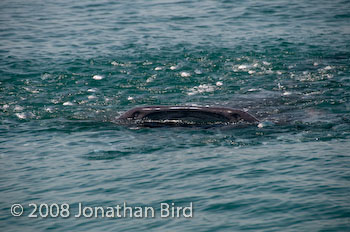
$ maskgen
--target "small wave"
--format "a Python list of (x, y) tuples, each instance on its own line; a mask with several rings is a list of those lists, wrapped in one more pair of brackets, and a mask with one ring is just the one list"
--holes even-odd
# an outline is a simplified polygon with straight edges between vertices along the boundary
[(223, 84), (223, 82), (221, 81), (217, 81), (216, 84), (216, 86), (222, 86)]
[(104, 79), (104, 77), (100, 75), (94, 75), (92, 78), (95, 80), (100, 80)]
[(25, 113), (16, 113), (15, 115), (20, 119), (26, 119), (27, 117)]
[(184, 71), (180, 73), (180, 76), (183, 77), (189, 77), (192, 75), (188, 72), (184, 72)]
[(64, 102), (63, 105), (66, 106), (72, 106), (75, 104), (69, 101), (66, 102)]
[(202, 93), (213, 92), (215, 89), (215, 87), (209, 84), (201, 84), (201, 85), (191, 88), (187, 94), (191, 96), (192, 95), (199, 94), (197, 93)]

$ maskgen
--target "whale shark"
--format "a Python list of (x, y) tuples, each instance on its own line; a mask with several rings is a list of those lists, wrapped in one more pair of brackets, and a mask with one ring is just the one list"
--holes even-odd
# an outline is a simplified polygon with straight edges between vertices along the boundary
[(134, 108), (126, 112), (119, 117), (117, 121), (123, 124), (136, 124), (140, 126), (149, 127), (174, 126), (212, 126), (219, 125), (256, 124), (260, 121), (252, 115), (242, 110), (224, 107), (187, 106), (144, 106)]

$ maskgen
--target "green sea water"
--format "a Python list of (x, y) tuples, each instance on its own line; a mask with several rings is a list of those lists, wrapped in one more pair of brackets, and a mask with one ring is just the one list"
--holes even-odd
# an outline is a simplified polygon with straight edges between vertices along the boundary
[[(350, 231), (350, 1), (244, 1), (216, 0), (169, 1), (163, 0), (107, 1), (38, 0), (34, 1), (0, 1), (0, 227), (2, 231)], [(147, 128), (122, 126), (115, 123), (118, 116), (133, 107), (146, 105), (178, 105), (221, 106), (242, 109), (257, 117), (262, 123), (240, 128)], [(125, 202), (131, 206), (152, 206), (156, 212), (155, 218), (75, 218), (80, 203), (90, 207), (104, 207), (121, 205)], [(37, 212), (38, 218), (28, 217), (33, 209), (32, 204), (70, 204), (71, 217), (66, 218), (49, 216), (44, 218)], [(193, 204), (193, 215), (189, 218), (160, 218), (160, 203), (184, 207)], [(12, 204), (21, 204), (25, 211), (17, 218), (10, 213)]]

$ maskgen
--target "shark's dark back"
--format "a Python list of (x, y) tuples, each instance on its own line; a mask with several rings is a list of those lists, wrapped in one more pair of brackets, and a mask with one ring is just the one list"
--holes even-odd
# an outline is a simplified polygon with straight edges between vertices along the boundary
[(188, 106), (146, 106), (144, 107), (136, 107), (126, 112), (117, 119), (124, 123), (136, 123), (145, 126), (155, 127), (156, 126), (187, 126), (224, 125), (238, 123), (257, 123), (260, 121), (248, 113), (240, 110), (222, 107), (210, 107)]

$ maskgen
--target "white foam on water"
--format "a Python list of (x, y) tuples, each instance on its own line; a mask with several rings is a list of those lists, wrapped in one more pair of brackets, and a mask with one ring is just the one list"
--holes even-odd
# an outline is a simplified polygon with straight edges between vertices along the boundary
[(186, 72), (182, 72), (180, 73), (181, 77), (189, 77), (192, 75), (190, 73)]
[(326, 77), (329, 79), (331, 79), (335, 76), (331, 74), (327, 74)]
[(282, 86), (281, 83), (278, 83), (277, 86), (279, 90), (280, 88), (280, 90), (284, 88), (283, 84)]
[(202, 71), (198, 69), (197, 68), (194, 72), (199, 75), (202, 74)]
[(8, 104), (4, 104), (2, 107), (3, 110), (6, 110), (10, 107), (9, 106)]
[(249, 70), (248, 73), (250, 74), (254, 74), (256, 72), (253, 70)]
[(21, 106), (17, 106), (19, 105), (15, 106), (14, 110), (17, 111), (22, 111), (24, 108)]
[(127, 100), (131, 101), (131, 100), (135, 99), (133, 97), (129, 96), (128, 96)]
[(47, 73), (46, 73), (42, 75), (41, 78), (43, 80), (47, 80), (45, 79), (51, 78), (52, 75)]
[(215, 90), (214, 86), (213, 86), (209, 84), (201, 84), (201, 85), (191, 88), (187, 94), (191, 96), (192, 95), (199, 94), (197, 93), (213, 92)]
[(40, 92), (37, 90), (33, 90), (27, 87), (24, 87), (25, 90), (29, 92), (35, 94)]
[(94, 75), (92, 78), (95, 80), (102, 80), (104, 77), (100, 75)]
[(177, 66), (171, 66), (170, 69), (173, 70), (177, 69)]
[(64, 102), (63, 105), (66, 106), (70, 106), (74, 105), (72, 102), (68, 101), (66, 102)]
[(96, 88), (92, 88), (87, 90), (89, 92), (96, 92), (98, 90)]
[(313, 92), (306, 93), (303, 95), (307, 96), (312, 95), (319, 95), (323, 93), (320, 91), (315, 91)]
[(45, 110), (46, 112), (51, 113), (53, 112), (53, 108), (51, 107), (46, 107)]
[(269, 121), (263, 121), (265, 122), (260, 122), (257, 126), (258, 128), (262, 128), (270, 126), (273, 126), (275, 124), (273, 122)]
[(222, 83), (224, 82), (218, 81), (216, 82), (216, 86), (222, 86), (224, 84)]
[(93, 95), (89, 95), (88, 98), (88, 99), (92, 100), (90, 99), (96, 99), (97, 97)]
[(158, 71), (162, 70), (162, 67), (157, 67), (153, 70)]
[(123, 67), (130, 66), (130, 63), (125, 63), (127, 64), (116, 62), (118, 61), (113, 61), (110, 63), (114, 66), (119, 66)]
[(149, 83), (155, 80), (156, 79), (156, 75), (152, 75), (151, 77), (147, 78), (146, 83)]
[(16, 113), (15, 115), (20, 119), (26, 119), (26, 114), (24, 113)]
[(236, 68), (238, 68), (238, 70), (242, 70), (247, 69), (247, 66), (245, 65), (240, 65)]

